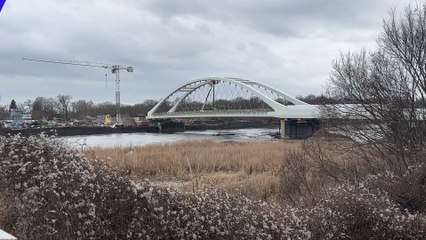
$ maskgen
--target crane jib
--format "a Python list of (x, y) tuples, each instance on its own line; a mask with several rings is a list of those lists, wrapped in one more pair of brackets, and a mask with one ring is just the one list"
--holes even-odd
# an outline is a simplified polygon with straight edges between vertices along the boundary
[(107, 69), (111, 69), (112, 73), (116, 74), (116, 90), (115, 94), (116, 98), (116, 122), (121, 125), (120, 102), (120, 77), (119, 70), (125, 70), (128, 72), (132, 72), (134, 71), (133, 67), (129, 66), (125, 67), (124, 66), (116, 65), (101, 63), (96, 63), (85, 61), (63, 60), (57, 60), (38, 58), (30, 58), (24, 57), (23, 60), (30, 61), (42, 62), (47, 63), (63, 64), (79, 66), (90, 67), (94, 67)]

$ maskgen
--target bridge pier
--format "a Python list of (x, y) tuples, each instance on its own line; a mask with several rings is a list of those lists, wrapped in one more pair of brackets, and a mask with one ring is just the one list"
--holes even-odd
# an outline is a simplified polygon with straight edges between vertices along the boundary
[(279, 124), (279, 132), (280, 136), (282, 139), (286, 138), (286, 121), (288, 120), (284, 119), (280, 119)]
[(292, 139), (302, 139), (311, 137), (316, 131), (320, 129), (320, 121), (317, 119), (280, 119), (279, 133), (281, 138)]
[(185, 131), (185, 126), (183, 122), (178, 122), (171, 120), (167, 119), (167, 120), (157, 122), (158, 132), (161, 133), (168, 133), (181, 132)]

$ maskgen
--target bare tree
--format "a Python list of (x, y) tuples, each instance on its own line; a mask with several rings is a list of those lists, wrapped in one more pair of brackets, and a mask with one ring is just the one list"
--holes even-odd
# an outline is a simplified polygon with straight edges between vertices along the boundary
[(79, 100), (75, 102), (74, 102), (71, 104), (73, 109), (74, 117), (78, 119), (83, 119), (86, 117), (91, 115), (93, 111), (93, 109), (94, 103), (91, 101)]
[(27, 101), (23, 101), (25, 102), (21, 104), (21, 107), (23, 110), (30, 111), (32, 110), (33, 101), (29, 99), (25, 100)]
[(62, 115), (64, 120), (67, 121), (69, 120), (69, 115), (71, 103), (71, 96), (67, 95), (58, 95), (57, 98), (58, 102), (59, 112), (61, 112)]
[(389, 19), (384, 21), (384, 29), (378, 40), (378, 51), (368, 53), (364, 50), (358, 53), (341, 54), (340, 58), (334, 62), (328, 92), (329, 97), (336, 99), (340, 104), (328, 106), (324, 106), (323, 113), (327, 119), (333, 119), (337, 121), (329, 121), (328, 127), (351, 137), (357, 147), (356, 152), (370, 163), (378, 159), (385, 162), (390, 169), (400, 172), (416, 161), (423, 161), (422, 153), (426, 142), (426, 119), (425, 115), (426, 101), (426, 58), (426, 4), (422, 7), (406, 8), (402, 17), (398, 18), (395, 10), (391, 11)]
[(45, 119), (49, 119), (47, 120), (53, 119), (56, 115), (57, 114), (56, 110), (56, 106), (55, 99), (51, 98), (39, 97), (37, 97), (34, 101), (32, 105), (32, 118), (38, 120)]
[(6, 107), (0, 106), (0, 120), (3, 120), (7, 118), (8, 117), (8, 113), (5, 108)]

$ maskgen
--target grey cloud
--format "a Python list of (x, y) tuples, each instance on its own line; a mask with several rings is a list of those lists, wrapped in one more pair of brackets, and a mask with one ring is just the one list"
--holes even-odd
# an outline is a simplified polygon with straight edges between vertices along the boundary
[(179, 1), (153, 0), (140, 3), (143, 7), (151, 9), (160, 16), (166, 19), (182, 15), (197, 16), (214, 21), (220, 21), (226, 24), (236, 24), (254, 29), (261, 32), (292, 37), (298, 37), (305, 36), (315, 28), (321, 27), (326, 28), (366, 28), (375, 27), (374, 23), (370, 22), (372, 16), (385, 0), (377, 1), (364, 0), (356, 1), (326, 0), (307, 0), (303, 1), (295, 0), (287, 0), (283, 1), (267, 0), (262, 1), (250, 0), (240, 0), (198, 1)]
[(71, 1), (43, 0), (39, 1), (8, 1), (0, 16), (0, 37), (3, 43), (0, 47), (0, 104), (8, 103), (13, 97), (19, 101), (40, 96), (72, 95), (74, 100), (81, 98), (97, 101), (114, 101), (114, 89), (111, 81), (113, 76), (109, 73), (110, 82), (107, 90), (104, 81), (105, 70), (49, 64), (24, 62), (20, 59), (25, 56), (58, 59), (81, 60), (127, 65), (133, 65), (135, 73), (122, 73), (122, 103), (136, 103), (150, 98), (159, 99), (180, 85), (194, 78), (209, 76), (232, 76), (261, 81), (281, 89), (293, 95), (318, 94), (330, 70), (330, 62), (341, 51), (373, 43), (380, 30), (381, 20), (395, 3), (403, 5), (411, 1), (366, 1), (315, 0), (299, 1), (267, 0), (263, 1), (245, 0), (190, 1), (186, 0), (136, 0), (114, 1), (77, 0)]

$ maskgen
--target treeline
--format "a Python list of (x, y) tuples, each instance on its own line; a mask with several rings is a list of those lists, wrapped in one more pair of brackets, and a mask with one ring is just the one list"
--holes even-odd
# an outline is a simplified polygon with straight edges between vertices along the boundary
[[(10, 109), (15, 109), (24, 112), (31, 112), (32, 119), (37, 120), (43, 120), (41, 119), (51, 120), (55, 118), (59, 118), (66, 121), (73, 119), (81, 120), (87, 117), (94, 117), (108, 114), (115, 117), (116, 111), (116, 104), (111, 102), (95, 103), (89, 100), (82, 100), (72, 101), (72, 97), (68, 95), (59, 95), (55, 97), (38, 97), (33, 100), (27, 100), (22, 103), (16, 103), (13, 99), (8, 109), (4, 107), (0, 107), (0, 120), (9, 118)], [(213, 106), (211, 103), (205, 104), (204, 110), (221, 109), (240, 109), (263, 108), (268, 108), (264, 102), (257, 98), (246, 99), (240, 98), (230, 100), (218, 99)], [(124, 117), (129, 117), (146, 116), (148, 112), (157, 104), (156, 100), (149, 99), (143, 102), (132, 105), (121, 105), (121, 115)], [(340, 101), (321, 95), (316, 95), (310, 94), (306, 96), (298, 96), (297, 98), (307, 103), (316, 105), (323, 104), (332, 104)], [(192, 102), (182, 102), (180, 106), (177, 110), (180, 111), (202, 109), (204, 103), (191, 101)], [(164, 103), (159, 111), (167, 111), (174, 105), (171, 101)], [(289, 102), (277, 100), (287, 105)]]
[[(34, 100), (28, 100), (23, 103), (17, 103), (16, 107), (11, 104), (8, 111), (6, 108), (0, 108), (0, 119), (8, 119), (11, 109), (15, 108), (20, 111), (25, 112), (31, 112), (32, 119), (37, 120), (51, 120), (55, 118), (59, 118), (63, 120), (79, 119), (80, 120), (89, 117), (96, 117), (96, 116), (109, 114), (114, 117), (116, 113), (116, 104), (111, 102), (95, 103), (92, 101), (82, 100), (72, 101), (72, 97), (68, 95), (59, 95), (54, 98), (38, 97)], [(144, 102), (132, 105), (121, 105), (121, 115), (124, 117), (146, 116), (147, 112), (158, 102), (154, 100), (146, 100)]]

